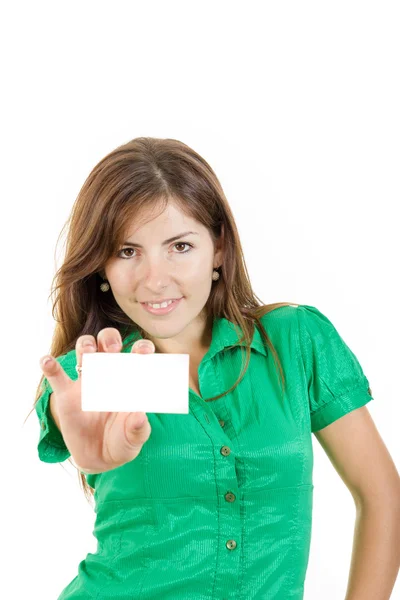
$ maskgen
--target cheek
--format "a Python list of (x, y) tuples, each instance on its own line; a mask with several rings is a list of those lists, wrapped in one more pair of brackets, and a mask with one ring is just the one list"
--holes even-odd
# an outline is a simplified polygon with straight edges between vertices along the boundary
[(203, 265), (198, 265), (197, 267), (186, 270), (185, 273), (180, 273), (178, 278), (182, 285), (186, 287), (191, 290), (196, 289), (200, 289), (207, 288), (211, 285), (210, 278), (210, 270), (206, 269)]
[(208, 255), (206, 256), (198, 254), (194, 258), (177, 267), (177, 273), (185, 274), (186, 277), (191, 277), (198, 280), (207, 280), (212, 272), (212, 260)]
[(113, 271), (109, 271), (109, 281), (111, 281), (114, 294), (121, 296), (129, 294), (132, 289), (132, 273), (127, 270), (129, 269), (114, 269)]

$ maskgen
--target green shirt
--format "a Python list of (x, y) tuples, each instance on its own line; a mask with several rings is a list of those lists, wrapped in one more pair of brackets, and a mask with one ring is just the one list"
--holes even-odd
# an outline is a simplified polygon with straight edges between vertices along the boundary
[[(367, 379), (357, 359), (329, 320), (316, 307), (301, 305), (279, 307), (263, 317), (262, 322), (280, 358), (286, 381), (284, 401), (272, 353), (264, 345), (260, 332), (256, 328), (251, 346), (251, 358), (246, 375), (233, 392), (211, 403), (204, 400), (225, 391), (237, 380), (242, 368), (242, 347), (227, 348), (239, 340), (233, 324), (223, 318), (214, 319), (211, 345), (198, 368), (200, 397), (189, 388), (189, 414), (147, 413), (152, 431), (137, 458), (120, 467), (98, 475), (86, 475), (89, 485), (95, 488), (95, 527), (93, 533), (99, 542), (96, 553), (90, 553), (79, 563), (77, 575), (63, 590), (58, 600), (189, 600), (258, 600), (302, 600), (311, 538), (313, 491), (313, 455), (311, 434), (372, 400)], [(36, 406), (41, 428), (38, 450), (40, 461), (63, 462), (70, 454), (51, 416), (48, 399), (52, 391), (46, 379), (46, 387)], [(72, 379), (76, 379), (76, 354), (74, 349), (57, 359)], [(132, 334), (132, 343), (141, 336)]]

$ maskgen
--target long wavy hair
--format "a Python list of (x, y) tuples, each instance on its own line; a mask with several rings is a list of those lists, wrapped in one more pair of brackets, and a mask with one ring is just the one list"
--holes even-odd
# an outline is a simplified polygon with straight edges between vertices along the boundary
[[(125, 234), (141, 209), (160, 204), (160, 212), (172, 200), (187, 214), (205, 226), (212, 237), (215, 248), (223, 230), (223, 260), (219, 280), (213, 283), (205, 308), (206, 318), (224, 317), (241, 328), (243, 335), (238, 344), (244, 343), (247, 352), (244, 368), (233, 386), (222, 394), (206, 400), (211, 401), (230, 393), (240, 382), (247, 371), (251, 351), (250, 346), (255, 326), (259, 329), (265, 344), (271, 350), (281, 381), (281, 391), (284, 396), (285, 379), (280, 360), (260, 320), (263, 315), (281, 306), (296, 305), (287, 301), (264, 305), (252, 290), (240, 240), (234, 218), (218, 178), (206, 160), (180, 140), (148, 137), (138, 137), (118, 147), (103, 158), (91, 171), (78, 194), (70, 215), (61, 232), (69, 223), (64, 261), (53, 278), (50, 295), (52, 299), (52, 315), (56, 323), (49, 352), (52, 357), (57, 358), (73, 350), (79, 337), (85, 334), (96, 336), (105, 327), (117, 327), (123, 340), (134, 331), (139, 331), (144, 338), (144, 331), (123, 312), (111, 293), (102, 293), (100, 289), (105, 263), (115, 255), (123, 244)], [(94, 489), (88, 485), (85, 475), (77, 469), (81, 486), (88, 500), (94, 496)], [(38, 385), (32, 411), (42, 392), (43, 374)]]

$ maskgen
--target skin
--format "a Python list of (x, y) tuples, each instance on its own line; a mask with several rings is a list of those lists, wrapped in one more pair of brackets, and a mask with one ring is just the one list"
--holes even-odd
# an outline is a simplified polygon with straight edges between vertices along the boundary
[(397, 577), (400, 565), (400, 477), (393, 460), (366, 406), (363, 406), (345, 415), (321, 430), (315, 432), (315, 437), (326, 453), (336, 471), (352, 495), (356, 509), (356, 516), (350, 570), (345, 600), (389, 600)]
[[(146, 412), (111, 412), (81, 411), (81, 375), (75, 381), (69, 377), (60, 364), (52, 358), (50, 362), (43, 364), (44, 356), (40, 362), (42, 370), (53, 390), (50, 396), (50, 407), (51, 413), (78, 468), (86, 474), (102, 473), (122, 465), (136, 458), (151, 433), (151, 428)], [(81, 366), (83, 353), (96, 352), (120, 352), (123, 343), (119, 331), (115, 328), (103, 328), (96, 337), (89, 335), (80, 336), (76, 343), (76, 363)], [(132, 345), (131, 353), (154, 353), (154, 344), (148, 340), (143, 348), (138, 340)]]
[[(214, 249), (212, 238), (207, 228), (197, 221), (183, 213), (175, 203), (171, 201), (163, 213), (154, 218), (149, 210), (139, 215), (139, 222), (145, 222), (139, 227), (132, 227), (124, 239), (132, 243), (121, 246), (122, 251), (108, 261), (104, 271), (116, 302), (125, 313), (146, 332), (145, 337), (153, 342), (157, 353), (185, 353), (190, 355), (190, 387), (199, 394), (197, 369), (211, 342), (211, 323), (207, 322), (204, 307), (211, 291), (213, 270), (221, 265), (222, 259), (221, 239)], [(147, 312), (140, 302), (166, 298), (182, 298), (176, 309), (168, 315), (156, 316)], [(179, 238), (167, 246), (162, 245), (162, 241), (187, 231), (192, 231), (196, 235), (187, 235)], [(142, 248), (134, 245), (139, 244)]]
[[(163, 213), (153, 219), (148, 211), (139, 216), (139, 221), (145, 223), (128, 233), (126, 240), (143, 246), (123, 245), (124, 252), (110, 259), (105, 266), (105, 274), (117, 303), (125, 313), (145, 331), (148, 349), (140, 349), (139, 341), (132, 345), (131, 352), (147, 352), (188, 353), (190, 357), (190, 377), (191, 387), (198, 392), (197, 367), (211, 342), (211, 324), (207, 321), (204, 308), (211, 290), (213, 269), (221, 265), (222, 253), (219, 242), (214, 249), (212, 238), (207, 229), (198, 222), (181, 212), (175, 204), (170, 202)], [(56, 423), (75, 462), (83, 473), (101, 473), (118, 467), (136, 458), (151, 432), (151, 427), (145, 412), (109, 412), (81, 411), (81, 376), (76, 381), (70, 378), (59, 363), (53, 359), (44, 365), (41, 358), (41, 367), (53, 390), (50, 396), (50, 409)], [(115, 328), (103, 328), (96, 337), (89, 335), (80, 336), (76, 343), (76, 364), (81, 365), (83, 352), (120, 352), (122, 345), (121, 333)], [(139, 301), (181, 297), (180, 305), (171, 313), (163, 316), (155, 316), (145, 311)], [(165, 246), (161, 242), (186, 231), (193, 231), (194, 235), (183, 236)]]

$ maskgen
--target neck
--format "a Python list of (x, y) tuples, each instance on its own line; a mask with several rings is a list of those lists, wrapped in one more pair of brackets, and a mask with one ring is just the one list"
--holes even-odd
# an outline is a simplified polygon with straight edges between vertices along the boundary
[(146, 334), (145, 337), (153, 342), (158, 353), (177, 353), (188, 354), (196, 360), (200, 361), (202, 356), (204, 356), (210, 347), (212, 336), (212, 326), (213, 320), (212, 316), (205, 320), (204, 317), (199, 317), (190, 323), (181, 334), (172, 338), (157, 338)]

